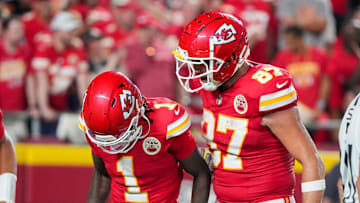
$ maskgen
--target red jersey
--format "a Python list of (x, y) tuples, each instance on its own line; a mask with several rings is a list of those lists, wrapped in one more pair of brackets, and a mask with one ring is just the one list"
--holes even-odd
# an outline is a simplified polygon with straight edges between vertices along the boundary
[(107, 40), (103, 40), (105, 46), (109, 48), (117, 48), (122, 42), (126, 35), (125, 31), (120, 28), (117, 24), (116, 21), (111, 12), (108, 8), (99, 6), (90, 10), (89, 10), (88, 14), (86, 18), (86, 22), (91, 28), (96, 30), (100, 32), (106, 39)]
[(284, 50), (279, 52), (275, 58), (273, 64), (280, 67), (286, 68), (292, 77), (294, 82), (295, 87), (299, 96), (299, 102), (307, 106), (312, 109), (316, 108), (317, 102), (319, 98), (321, 79), (323, 75), (326, 71), (326, 67), (327, 57), (325, 52), (317, 48), (313, 47), (309, 47), (308, 52), (302, 55), (297, 55), (288, 50)]
[(134, 82), (141, 90), (143, 95), (150, 97), (159, 96), (174, 99), (175, 95), (174, 93), (176, 76), (174, 73), (174, 62), (173, 57), (168, 53), (172, 53), (162, 43), (154, 42), (150, 47), (157, 51), (153, 55), (149, 55), (144, 47), (133, 37), (129, 37), (124, 44), (125, 49), (127, 50), (126, 65), (128, 68), (129, 76)]
[(340, 109), (342, 105), (344, 96), (344, 92), (342, 86), (349, 77), (354, 74), (360, 60), (353, 54), (347, 53), (343, 45), (343, 41), (341, 37), (339, 37), (336, 42), (333, 49), (331, 55), (330, 53), (330, 58), (327, 65), (328, 72), (331, 78), (332, 83), (330, 92), (330, 96), (329, 105), (331, 109)]
[(3, 114), (1, 110), (0, 111), (0, 141), (4, 136), (5, 132), (4, 125), (2, 121), (3, 117)]
[(37, 15), (37, 14), (31, 11), (23, 15), (22, 19), (24, 26), (26, 39), (30, 47), (30, 48), (34, 49), (35, 43), (36, 45), (35, 38), (39, 38), (37, 36), (38, 33), (44, 32), (49, 30), (49, 25), (45, 22), (40, 19)]
[(214, 91), (215, 92), (203, 91), (200, 92), (203, 102), (204, 111), (203, 114), (203, 124), (204, 135), (213, 154), (214, 180), (214, 189), (219, 202), (223, 203), (246, 202), (258, 202), (280, 198), (289, 196), (294, 194), (294, 190), (295, 182), (293, 169), (294, 165), (294, 159), (273, 133), (265, 126), (261, 124), (262, 118), (264, 114), (295, 106), (297, 101), (297, 95), (288, 72), (284, 70), (270, 65), (259, 64), (257, 65), (250, 65), (248, 72), (239, 79), (232, 88), (224, 92)]
[[(131, 150), (125, 154), (107, 154), (94, 144), (89, 141), (95, 155), (99, 157), (104, 161), (106, 169), (112, 180), (111, 191), (112, 201), (118, 203), (130, 202), (169, 203), (173, 203), (177, 202), (182, 176), (182, 169), (178, 161), (184, 159), (192, 153), (196, 147), (195, 141), (190, 131), (190, 119), (184, 108), (180, 105), (166, 98), (148, 98), (148, 107), (155, 110), (146, 114), (151, 121), (150, 133), (143, 139), (139, 140)], [(141, 119), (142, 124), (146, 123)]]
[(49, 74), (50, 90), (50, 100), (51, 106), (57, 110), (66, 110), (67, 106), (67, 94), (74, 79), (76, 78), (77, 74), (85, 72), (88, 70), (85, 54), (81, 40), (77, 39), (73, 40), (73, 46), (69, 47), (61, 53), (56, 51), (55, 47), (53, 45), (53, 41), (54, 39), (51, 33), (40, 33), (37, 35), (41, 36), (37, 42), (37, 44), (33, 59), (32, 60), (32, 65), (35, 71), (45, 71)]
[(22, 111), (26, 109), (26, 100), (25, 85), (26, 75), (30, 73), (29, 63), (30, 51), (26, 44), (21, 45), (17, 48), (15, 52), (11, 53), (8, 52), (3, 45), (2, 41), (0, 39), (0, 108), (5, 111)]

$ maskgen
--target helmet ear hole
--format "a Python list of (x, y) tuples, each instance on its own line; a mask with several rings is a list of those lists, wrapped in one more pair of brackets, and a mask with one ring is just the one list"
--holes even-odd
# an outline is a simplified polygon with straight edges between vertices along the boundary
[(233, 60), (236, 60), (237, 57), (235, 53), (232, 53)]
[(126, 87), (125, 86), (125, 84), (123, 83), (121, 83), (118, 88)]
[(116, 99), (114, 97), (112, 100), (112, 105), (111, 105), (113, 108), (116, 101)]
[(221, 67), (226, 68), (227, 68), (233, 60), (230, 58), (228, 58), (224, 63), (225, 64)]

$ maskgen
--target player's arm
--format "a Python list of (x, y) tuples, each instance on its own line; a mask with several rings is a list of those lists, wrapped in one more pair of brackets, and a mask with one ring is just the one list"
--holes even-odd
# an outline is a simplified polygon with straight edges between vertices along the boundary
[(38, 33), (39, 41), (37, 41), (36, 48), (33, 52), (33, 57), (31, 60), (31, 65), (34, 69), (34, 78), (36, 90), (36, 102), (38, 106), (40, 112), (43, 118), (48, 121), (55, 120), (57, 117), (57, 113), (50, 105), (49, 99), (50, 85), (48, 74), (48, 70), (51, 65), (51, 61), (49, 55), (51, 47), (51, 43), (53, 39), (48, 33)]
[(201, 157), (199, 152), (197, 148), (189, 155), (189, 156), (182, 160), (180, 162), (185, 171), (193, 176), (194, 181), (193, 182), (192, 195), (191, 202), (194, 203), (207, 203), (208, 201), (210, 187), (211, 181), (211, 177), (209, 169), (206, 163), (202, 157)]
[(74, 62), (74, 65), (77, 69), (78, 70), (76, 78), (77, 94), (78, 98), (80, 102), (80, 105), (82, 105), (81, 101), (82, 102), (84, 94), (87, 88), (87, 86), (89, 82), (89, 65), (86, 60), (85, 54), (83, 50), (78, 50), (78, 53), (79, 61)]
[(49, 80), (47, 72), (43, 71), (37, 71), (35, 74), (35, 79), (37, 80), (37, 84), (36, 87), (38, 88), (37, 93), (38, 93), (37, 97), (38, 99), (39, 109), (45, 120), (55, 120), (57, 116), (57, 112), (53, 109), (51, 107), (49, 101), (49, 93), (50, 89), (49, 84)]
[(290, 153), (303, 165), (302, 180), (302, 201), (308, 203), (321, 203), (322, 198), (325, 187), (325, 171), (324, 164), (315, 146), (303, 124), (301, 123), (298, 110), (295, 106), (287, 109), (274, 112), (265, 115), (262, 121), (276, 136)]
[(11, 140), (6, 135), (1, 138), (0, 139), (0, 203), (14, 203), (17, 177), (16, 176), (16, 155), (14, 146)]
[(204, 159), (200, 155), (198, 149), (197, 151), (196, 142), (191, 132), (190, 133), (191, 123), (190, 118), (183, 106), (178, 104), (169, 102), (168, 104), (161, 104), (161, 106), (167, 106), (170, 111), (168, 115), (172, 121), (167, 126), (166, 138), (168, 142), (168, 150), (181, 164), (185, 171), (192, 175), (194, 180), (193, 184), (192, 193), (192, 203), (207, 203), (209, 194), (210, 186), (210, 180), (211, 176), (207, 165)]
[[(78, 73), (76, 78), (77, 88), (77, 92), (79, 99), (80, 103), (82, 101), (84, 94), (86, 90), (87, 85), (89, 80), (88, 77), (89, 77), (88, 72), (83, 71), (83, 72)], [(79, 104), (82, 105), (82, 103)]]
[(93, 161), (95, 170), (94, 170), (91, 181), (87, 199), (87, 203), (105, 203), (110, 193), (111, 187), (111, 179), (106, 170), (103, 160), (99, 157), (98, 157), (93, 153), (92, 152)]

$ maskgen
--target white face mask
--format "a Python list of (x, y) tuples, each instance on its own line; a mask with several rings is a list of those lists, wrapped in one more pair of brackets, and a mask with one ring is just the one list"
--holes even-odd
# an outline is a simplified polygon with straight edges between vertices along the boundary
[[(204, 89), (208, 91), (214, 91), (226, 81), (218, 81), (214, 79), (214, 73), (219, 72), (224, 65), (225, 61), (221, 59), (214, 56), (214, 38), (209, 38), (209, 57), (200, 57), (202, 58), (189, 57), (187, 51), (182, 49), (179, 46), (173, 53), (176, 60), (176, 74), (178, 79), (180, 83), (186, 91), (192, 93)], [(247, 58), (250, 54), (250, 49), (246, 44), (241, 51), (240, 55), (235, 68), (233, 71), (231, 76), (243, 65)], [(205, 71), (199, 74), (196, 73), (195, 65), (205, 66)]]
[[(213, 74), (219, 71), (223, 65), (224, 61), (215, 57), (201, 58), (188, 57), (186, 51), (181, 49), (182, 48), (177, 48), (177, 50), (172, 52), (175, 56), (176, 62), (176, 74), (179, 81), (183, 88), (188, 92), (195, 92), (204, 89), (208, 91), (213, 91), (217, 89), (222, 83), (213, 79)], [(204, 72), (196, 74), (195, 65), (199, 66), (203, 66), (205, 70)]]

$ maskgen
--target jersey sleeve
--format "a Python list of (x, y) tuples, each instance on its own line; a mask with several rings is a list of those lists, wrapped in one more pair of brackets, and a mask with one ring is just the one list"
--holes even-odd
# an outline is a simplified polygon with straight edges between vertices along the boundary
[(259, 113), (269, 113), (283, 109), (289, 108), (297, 104), (298, 96), (293, 84), (292, 80), (289, 74), (286, 70), (280, 68), (276, 68), (282, 72), (274, 74), (279, 74), (273, 78), (267, 85), (264, 92), (260, 95), (259, 102)]
[(173, 138), (169, 140), (169, 144), (168, 151), (172, 153), (177, 160), (182, 160), (189, 156), (195, 149), (196, 147), (196, 142), (190, 130), (187, 131), (179, 136)]
[(174, 108), (170, 109), (169, 116), (169, 121), (166, 128), (166, 138), (169, 152), (172, 153), (177, 160), (183, 160), (193, 152), (196, 147), (196, 143), (191, 132), (190, 133), (191, 123), (190, 118), (188, 114), (183, 106), (174, 102), (173, 101)]
[(190, 118), (188, 114), (185, 110), (184, 107), (179, 104), (175, 103), (174, 102), (174, 107), (172, 111), (171, 109), (170, 115), (171, 113), (170, 122), (167, 124), (166, 129), (166, 139), (168, 139), (179, 136), (180, 135), (189, 130), (191, 126), (191, 123)]

